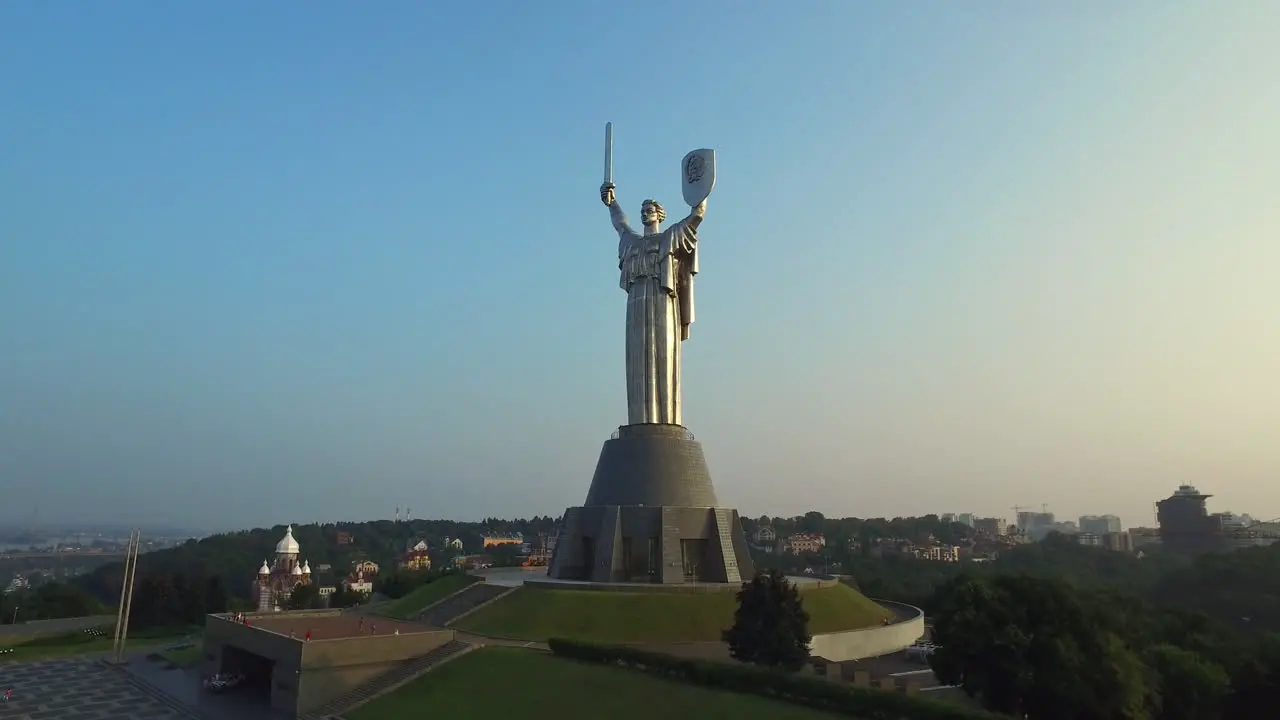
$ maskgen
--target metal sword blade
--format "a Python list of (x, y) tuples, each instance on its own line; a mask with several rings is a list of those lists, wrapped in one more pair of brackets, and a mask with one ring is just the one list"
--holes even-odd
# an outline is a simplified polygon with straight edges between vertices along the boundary
[(611, 122), (607, 122), (605, 130), (605, 145), (604, 184), (612, 184), (613, 180), (613, 127)]

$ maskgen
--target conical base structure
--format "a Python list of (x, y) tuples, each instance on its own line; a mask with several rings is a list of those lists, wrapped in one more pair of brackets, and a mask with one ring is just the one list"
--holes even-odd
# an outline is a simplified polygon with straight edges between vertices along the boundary
[(683, 426), (647, 424), (624, 426), (604, 444), (584, 507), (568, 507), (547, 575), (554, 579), (601, 582), (694, 583), (739, 583), (754, 576), (754, 569), (737, 510), (719, 508), (701, 444)]

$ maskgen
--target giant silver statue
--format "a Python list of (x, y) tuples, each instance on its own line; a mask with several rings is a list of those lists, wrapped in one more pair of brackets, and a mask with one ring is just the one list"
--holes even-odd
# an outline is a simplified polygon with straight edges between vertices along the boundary
[(600, 199), (609, 209), (613, 226), (619, 236), (618, 254), (621, 288), (627, 292), (625, 349), (628, 410), (628, 424), (683, 424), (681, 390), (681, 343), (688, 339), (694, 318), (693, 278), (698, 271), (697, 231), (705, 215), (707, 197), (714, 183), (715, 167), (713, 150), (695, 150), (687, 155), (681, 165), (685, 199), (691, 205), (690, 215), (662, 231), (667, 211), (654, 199), (645, 200), (641, 207), (642, 233), (633, 230), (616, 198), (612, 174), (612, 124), (606, 126), (605, 180), (600, 189)]

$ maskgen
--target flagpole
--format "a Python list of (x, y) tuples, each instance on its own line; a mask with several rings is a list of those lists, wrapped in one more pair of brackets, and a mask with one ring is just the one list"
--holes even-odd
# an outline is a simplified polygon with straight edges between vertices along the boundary
[(133, 560), (129, 575), (128, 584), (128, 591), (124, 609), (123, 626), (118, 653), (117, 662), (123, 662), (124, 653), (127, 641), (127, 636), (131, 603), (133, 595), (140, 544), (141, 532), (138, 528), (133, 550)]
[(134, 529), (130, 529), (125, 558), (122, 570), (120, 598), (117, 611), (117, 620), (114, 630), (112, 653), (113, 659), (118, 658), (118, 652), (120, 641), (125, 601), (128, 586), (129, 568), (134, 538)]

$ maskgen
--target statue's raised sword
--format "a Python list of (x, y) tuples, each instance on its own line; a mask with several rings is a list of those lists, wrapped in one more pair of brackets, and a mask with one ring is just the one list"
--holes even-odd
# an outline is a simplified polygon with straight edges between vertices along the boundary
[(613, 185), (613, 180), (612, 153), (613, 147), (613, 128), (611, 122), (607, 122), (605, 130), (605, 148), (604, 185)]

